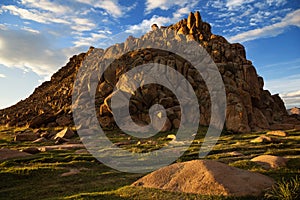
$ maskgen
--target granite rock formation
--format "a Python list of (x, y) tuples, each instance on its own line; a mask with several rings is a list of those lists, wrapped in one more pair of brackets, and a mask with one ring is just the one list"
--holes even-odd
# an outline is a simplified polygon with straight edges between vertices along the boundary
[[(263, 88), (264, 84), (263, 78), (258, 75), (251, 61), (247, 60), (245, 48), (240, 44), (231, 44), (224, 37), (212, 34), (210, 25), (202, 20), (200, 12), (189, 14), (188, 19), (184, 19), (173, 25), (159, 28), (154, 24), (151, 31), (140, 38), (129, 37), (124, 43), (114, 45), (105, 50), (91, 47), (89, 51), (72, 57), (67, 65), (52, 76), (50, 81), (45, 82), (35, 90), (31, 96), (13, 106), (0, 111), (0, 124), (8, 126), (28, 126), (33, 128), (45, 126), (70, 126), (74, 124), (72, 116), (72, 100), (73, 88), (75, 77), (84, 59), (96, 51), (100, 61), (108, 57), (112, 56), (131, 45), (139, 46), (143, 41), (159, 37), (163, 43), (164, 37), (173, 37), (177, 40), (193, 40), (199, 43), (210, 55), (217, 66), (224, 82), (227, 97), (226, 124), (226, 129), (235, 132), (247, 132), (255, 130), (294, 128), (295, 124), (300, 124), (298, 119), (289, 117), (283, 102), (279, 95), (273, 95)], [(110, 107), (110, 99), (114, 94), (113, 89), (123, 73), (136, 66), (147, 63), (155, 63), (166, 64), (180, 72), (190, 82), (198, 97), (201, 113), (200, 125), (208, 125), (210, 121), (210, 104), (206, 86), (201, 78), (187, 62), (169, 52), (165, 52), (154, 49), (141, 49), (122, 56), (105, 71), (103, 77), (98, 77), (94, 74), (90, 74), (88, 78), (97, 80), (99, 85), (97, 90), (95, 104), (91, 108), (96, 109), (98, 120), (103, 127), (111, 128), (116, 127)], [(130, 111), (133, 121), (139, 124), (147, 124), (151, 121), (148, 112), (150, 106), (156, 103), (162, 104), (167, 110), (168, 119), (164, 129), (178, 128), (181, 113), (177, 99), (168, 89), (153, 84), (147, 87), (139, 88), (130, 101)], [(82, 98), (88, 94), (81, 94)], [(89, 124), (83, 124), (88, 128)], [(177, 34), (172, 35), (173, 31)]]

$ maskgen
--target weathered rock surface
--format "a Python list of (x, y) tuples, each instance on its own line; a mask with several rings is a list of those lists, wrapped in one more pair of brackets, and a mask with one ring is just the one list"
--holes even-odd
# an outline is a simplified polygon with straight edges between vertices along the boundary
[(19, 133), (15, 136), (14, 141), (33, 141), (37, 139), (38, 139), (38, 135), (32, 132), (26, 132), (24, 133)]
[(252, 195), (254, 196), (258, 196), (262, 194), (264, 190), (269, 188), (274, 184), (274, 180), (266, 176), (233, 167), (211, 160), (196, 160), (182, 163), (177, 163), (160, 169), (149, 174), (135, 182), (132, 186), (139, 186), (180, 192), (195, 193), (206, 195), (242, 196)]
[[(88, 52), (72, 57), (67, 65), (52, 76), (50, 81), (45, 82), (39, 87), (34, 92), (30, 97), (9, 108), (0, 111), (0, 125), (13, 126), (28, 126), (34, 128), (40, 127), (69, 126), (74, 125), (72, 114), (72, 99), (73, 89), (75, 77), (84, 59), (93, 54), (98, 56), (95, 60), (100, 61), (113, 57), (127, 49), (131, 45), (138, 47), (142, 45), (144, 41), (150, 41), (164, 43), (166, 37), (174, 37), (174, 41), (195, 40), (209, 53), (216, 64), (222, 76), (225, 86), (227, 98), (226, 129), (235, 132), (245, 132), (269, 129), (293, 129), (296, 125), (300, 125), (299, 119), (288, 116), (285, 106), (279, 95), (271, 95), (269, 91), (264, 90), (263, 78), (258, 75), (251, 61), (247, 60), (245, 49), (241, 44), (230, 44), (224, 37), (212, 34), (210, 25), (202, 20), (200, 12), (190, 13), (188, 18), (167, 27), (158, 28), (156, 24), (152, 26), (152, 31), (139, 38), (130, 37), (123, 43), (114, 45), (105, 50), (92, 48)], [(111, 128), (116, 127), (110, 105), (110, 100), (117, 82), (123, 74), (132, 68), (147, 63), (153, 63), (166, 64), (181, 73), (191, 84), (199, 101), (201, 115), (200, 124), (208, 125), (210, 121), (210, 96), (202, 78), (188, 62), (182, 58), (171, 53), (153, 49), (141, 49), (124, 55), (115, 61), (104, 73), (103, 77), (99, 78), (97, 74), (88, 74), (88, 80), (94, 80), (99, 85), (95, 97), (95, 105), (78, 105), (74, 102), (73, 106), (84, 106), (84, 109), (96, 109), (98, 119), (102, 127)], [(168, 119), (165, 129), (179, 128), (181, 116), (180, 108), (177, 100), (173, 94), (165, 88), (157, 85), (150, 85), (139, 89), (131, 99), (130, 106), (130, 113), (134, 122), (141, 124), (150, 124), (150, 119), (148, 113), (150, 107), (154, 104), (161, 104), (167, 109)], [(90, 85), (87, 85), (85, 92), (79, 95), (81, 99), (90, 98)], [(124, 93), (132, 94), (132, 88), (128, 87), (119, 87)], [(88, 120), (81, 124), (81, 128), (89, 128), (89, 116), (85, 116)], [(172, 31), (177, 33), (172, 35)]]
[(13, 150), (5, 148), (1, 149), (0, 150), (0, 161), (8, 159), (10, 159), (22, 157), (30, 156), (31, 154), (25, 152), (21, 152), (17, 150)]
[(265, 155), (260, 155), (262, 156), (258, 156), (252, 159), (251, 160), (251, 161), (256, 163), (262, 166), (263, 168), (268, 169), (272, 168), (274, 169), (282, 167), (285, 167), (288, 160), (285, 158), (279, 156)]

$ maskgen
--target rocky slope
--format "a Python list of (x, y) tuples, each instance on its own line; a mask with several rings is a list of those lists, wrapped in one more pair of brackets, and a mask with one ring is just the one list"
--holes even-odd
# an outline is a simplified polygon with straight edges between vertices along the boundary
[[(90, 48), (88, 52), (72, 57), (69, 63), (52, 76), (51, 81), (46, 82), (36, 89), (30, 97), (9, 108), (0, 111), (0, 124), (10, 126), (23, 126), (27, 125), (31, 127), (48, 126), (67, 126), (73, 124), (72, 115), (72, 96), (74, 80), (83, 60), (89, 55), (97, 51), (100, 57), (99, 62), (107, 57), (115, 55), (125, 49), (129, 44), (139, 46), (143, 41), (159, 37), (160, 42), (164, 42), (164, 37), (168, 37), (173, 30), (177, 33), (173, 37), (188, 40), (194, 40), (201, 44), (211, 56), (220, 71), (225, 85), (227, 98), (226, 129), (236, 132), (247, 132), (252, 130), (275, 129), (292, 129), (295, 125), (300, 123), (297, 119), (289, 117), (283, 102), (278, 95), (271, 95), (269, 91), (263, 89), (264, 85), (263, 78), (258, 76), (254, 66), (246, 57), (245, 48), (240, 44), (230, 44), (224, 37), (212, 34), (210, 25), (202, 20), (199, 12), (192, 13), (186, 18), (173, 25), (159, 28), (155, 25), (151, 26), (153, 30), (140, 38), (129, 37), (123, 44), (116, 44), (106, 50)], [(197, 74), (188, 62), (171, 53), (161, 51), (153, 49), (143, 49), (138, 51), (131, 52), (117, 60), (116, 64), (106, 70), (103, 77), (99, 77), (99, 84), (96, 96), (96, 107), (97, 115), (101, 125), (105, 127), (115, 127), (109, 103), (113, 93), (113, 88), (123, 73), (140, 64), (151, 63), (167, 64), (181, 73), (191, 82), (199, 101), (201, 113), (200, 123), (208, 126), (210, 119), (210, 110), (209, 95), (202, 79), (196, 76)], [(130, 102), (130, 111), (134, 122), (145, 124), (150, 122), (148, 111), (152, 104), (160, 103), (167, 109), (168, 119), (165, 129), (178, 128), (180, 116), (180, 108), (176, 99), (172, 93), (165, 88), (151, 85), (152, 86), (140, 88)], [(96, 75), (90, 74), (88, 78), (92, 79)]]

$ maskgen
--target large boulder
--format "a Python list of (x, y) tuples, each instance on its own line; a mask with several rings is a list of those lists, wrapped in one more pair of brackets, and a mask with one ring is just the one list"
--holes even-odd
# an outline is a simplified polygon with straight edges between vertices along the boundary
[(258, 196), (263, 194), (266, 189), (270, 188), (274, 184), (274, 180), (264, 175), (247, 171), (233, 167), (227, 165), (216, 161), (208, 160), (196, 160), (182, 163), (177, 163), (160, 169), (149, 174), (135, 182), (132, 186), (138, 186), (161, 189), (171, 191), (191, 193), (195, 193), (205, 195), (243, 196)]

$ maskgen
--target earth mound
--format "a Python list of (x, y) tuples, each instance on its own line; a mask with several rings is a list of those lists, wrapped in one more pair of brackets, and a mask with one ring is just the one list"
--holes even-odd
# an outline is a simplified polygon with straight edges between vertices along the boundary
[(140, 186), (150, 188), (154, 188), (172, 191), (191, 193), (195, 193), (205, 195), (241, 196), (258, 196), (262, 194), (264, 190), (268, 189), (274, 184), (274, 180), (266, 176), (229, 166), (220, 162), (209, 160), (196, 160), (182, 163), (177, 163), (160, 169), (149, 174), (135, 182), (132, 186)]

